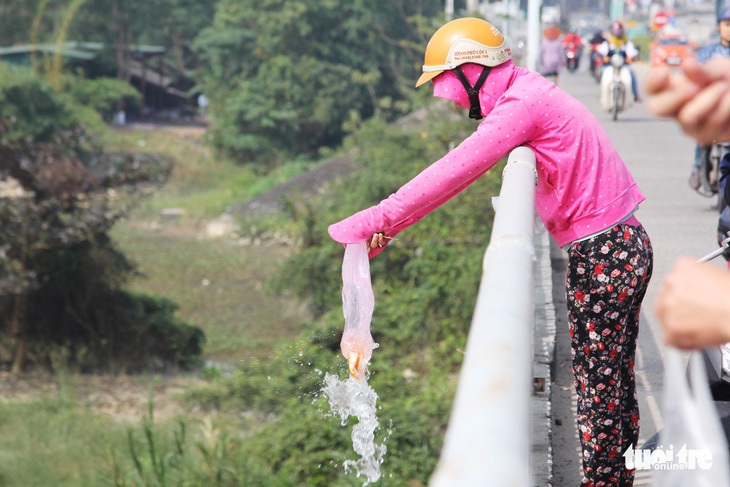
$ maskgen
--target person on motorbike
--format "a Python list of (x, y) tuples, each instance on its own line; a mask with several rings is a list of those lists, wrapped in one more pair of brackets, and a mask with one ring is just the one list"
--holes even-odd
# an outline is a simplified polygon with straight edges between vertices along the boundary
[(570, 65), (570, 60), (567, 55), (571, 51), (574, 56), (574, 69), (578, 69), (583, 49), (583, 40), (575, 26), (571, 26), (568, 33), (563, 36), (562, 42), (562, 46), (566, 53), (566, 64)]
[(394, 237), (464, 190), (519, 146), (528, 146), (536, 155), (536, 209), (553, 239), (569, 253), (566, 287), (575, 386), (578, 397), (577, 420), (582, 447), (583, 485), (611, 485), (627, 487), (633, 485), (634, 471), (627, 469), (622, 454), (639, 440), (639, 412), (635, 389), (634, 362), (641, 304), (652, 273), (653, 253), (648, 235), (633, 213), (645, 198), (601, 125), (586, 107), (541, 75), (514, 64), (502, 34), (488, 22), (473, 17), (450, 21), (434, 33), (426, 49), (423, 73), (415, 86), (432, 81), (435, 96), (446, 99), (468, 109), (470, 118), (483, 120), (471, 136), (381, 202), (329, 226), (329, 235), (341, 244), (368, 242), (372, 258), (394, 241)]
[[(720, 41), (716, 43), (710, 44), (700, 49), (696, 53), (695, 58), (701, 65), (712, 59), (720, 57), (730, 57), (730, 7), (724, 7), (718, 12), (717, 21), (717, 30), (720, 36)], [(695, 190), (699, 190), (701, 186), (701, 182), (700, 173), (702, 161), (703, 144), (699, 143), (695, 147), (694, 163), (689, 182), (690, 187)]]
[(603, 64), (603, 56), (598, 51), (599, 46), (606, 42), (606, 38), (601, 30), (597, 30), (588, 42), (591, 46), (590, 59), (590, 63), (589, 68), (591, 73), (596, 79), (600, 78), (600, 68)]
[(604, 57), (604, 70), (608, 65), (608, 61), (613, 54), (618, 53), (622, 55), (626, 61), (626, 67), (629, 71), (631, 75), (631, 82), (635, 102), (641, 102), (638, 89), (638, 85), (635, 73), (630, 67), (630, 63), (639, 58), (639, 52), (635, 45), (628, 39), (623, 23), (617, 20), (612, 23), (609, 30), (609, 38), (597, 47), (597, 52)]

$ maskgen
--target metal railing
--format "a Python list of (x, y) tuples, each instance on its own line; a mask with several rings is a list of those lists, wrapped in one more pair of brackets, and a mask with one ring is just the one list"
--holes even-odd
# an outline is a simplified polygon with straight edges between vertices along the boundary
[(534, 315), (534, 275), (535, 188), (537, 176), (534, 153), (526, 147), (519, 147), (511, 152), (503, 174), (503, 182), (498, 201), (491, 238), (483, 259), (483, 272), (454, 403), (439, 462), (430, 481), (430, 487), (513, 486), (527, 487), (530, 483), (530, 399), (532, 388), (532, 335)]

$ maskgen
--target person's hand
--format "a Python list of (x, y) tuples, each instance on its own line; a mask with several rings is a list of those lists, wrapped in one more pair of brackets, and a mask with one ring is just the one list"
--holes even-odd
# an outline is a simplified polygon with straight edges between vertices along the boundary
[(646, 78), (646, 89), (649, 94), (653, 95), (649, 102), (649, 110), (659, 116), (676, 118), (683, 130), (702, 144), (710, 144), (730, 138), (730, 58), (715, 58), (701, 66), (695, 59), (685, 59), (682, 63), (683, 74), (671, 73), (667, 68), (654, 68)]
[(378, 248), (386, 246), (388, 237), (387, 237), (381, 232), (375, 234), (367, 241), (369, 248)]
[(699, 264), (689, 258), (682, 258), (677, 260), (672, 271), (664, 280), (655, 304), (655, 311), (662, 324), (665, 336), (665, 341), (668, 345), (687, 350), (721, 345), (730, 341), (730, 273), (706, 264)]

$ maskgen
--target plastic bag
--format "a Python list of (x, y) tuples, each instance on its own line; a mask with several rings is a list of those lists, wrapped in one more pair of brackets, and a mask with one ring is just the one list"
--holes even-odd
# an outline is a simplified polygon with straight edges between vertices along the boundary
[[(692, 385), (691, 389), (684, 370), (681, 353), (676, 349), (669, 347), (665, 356), (664, 402), (665, 428), (660, 432), (658, 448), (651, 453), (653, 476), (653, 485), (657, 487), (673, 487), (730, 486), (730, 467), (728, 463), (728, 446), (720, 419), (712, 400), (703, 359), (699, 351), (692, 352), (690, 356), (689, 369)], [(645, 460), (643, 468), (647, 468)]]
[(370, 326), (374, 307), (374, 296), (372, 291), (368, 253), (368, 245), (364, 242), (346, 245), (342, 268), (343, 290), (342, 288), (343, 311), (345, 322), (345, 327), (341, 343), (341, 349), (343, 354), (348, 361), (349, 371), (355, 377), (361, 377), (365, 374), (366, 365), (371, 359), (373, 349), (378, 346), (373, 341), (370, 330)]

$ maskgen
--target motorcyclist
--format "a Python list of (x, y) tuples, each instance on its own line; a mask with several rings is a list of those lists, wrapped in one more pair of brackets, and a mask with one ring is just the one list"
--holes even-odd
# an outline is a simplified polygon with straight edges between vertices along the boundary
[(578, 68), (583, 48), (583, 41), (582, 37), (578, 33), (576, 26), (571, 26), (568, 33), (564, 35), (562, 41), (562, 45), (566, 52), (566, 56), (569, 50), (573, 50), (575, 54), (575, 69)]
[(589, 68), (591, 73), (596, 79), (600, 78), (600, 68), (603, 64), (603, 56), (597, 52), (598, 47), (607, 41), (601, 30), (597, 30), (588, 42), (591, 46), (590, 59), (590, 64)]
[[(710, 44), (698, 50), (695, 56), (696, 60), (701, 64), (718, 57), (730, 57), (730, 7), (725, 7), (719, 11), (717, 19), (717, 30), (720, 35), (720, 41), (716, 43)], [(703, 145), (698, 143), (695, 149), (695, 153), (693, 169), (689, 180), (689, 184), (692, 189), (699, 191), (701, 186), (700, 171), (702, 160)]]
[(630, 63), (637, 59), (639, 55), (639, 51), (633, 43), (627, 37), (623, 23), (617, 20), (612, 23), (609, 30), (609, 37), (595, 50), (604, 56), (604, 70), (611, 56), (616, 53), (623, 55), (626, 61), (626, 67), (629, 71), (631, 75), (632, 85), (632, 90), (636, 103), (641, 101), (638, 90), (638, 85), (635, 74), (630, 67)]

